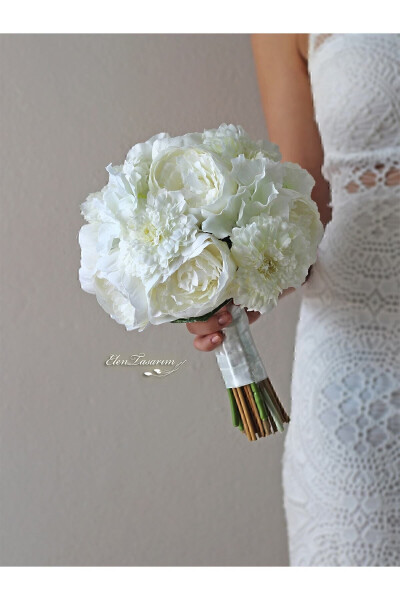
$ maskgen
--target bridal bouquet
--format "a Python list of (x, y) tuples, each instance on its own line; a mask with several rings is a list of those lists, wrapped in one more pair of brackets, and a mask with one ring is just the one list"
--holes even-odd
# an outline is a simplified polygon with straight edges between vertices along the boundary
[(222, 124), (219, 128), (175, 137), (161, 133), (133, 146), (120, 166), (108, 165), (109, 181), (101, 191), (89, 195), (80, 208), (87, 223), (80, 229), (81, 263), (79, 277), (82, 289), (95, 295), (99, 304), (115, 321), (128, 329), (142, 331), (149, 325), (205, 320), (226, 304), (233, 317), (232, 323), (224, 329), (224, 342), (214, 351), (229, 396), (233, 423), (252, 441), (281, 430), (289, 418), (276, 394), (253, 341), (245, 309), (266, 313), (276, 305), (281, 292), (290, 287), (298, 287), (305, 281), (309, 268), (316, 260), (318, 246), (324, 232), (311, 191), (315, 183), (311, 175), (297, 164), (282, 161), (278, 146), (267, 141), (253, 141), (240, 126)]

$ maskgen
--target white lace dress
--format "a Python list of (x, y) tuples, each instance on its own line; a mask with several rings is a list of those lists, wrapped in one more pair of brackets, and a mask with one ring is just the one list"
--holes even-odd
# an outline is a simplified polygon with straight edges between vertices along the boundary
[(323, 175), (330, 182), (333, 219), (327, 226), (310, 279), (302, 288), (302, 302), (297, 330), (293, 369), (291, 419), (286, 435), (283, 459), (283, 487), (291, 566), (400, 566), (400, 331), (399, 288), (400, 248), (400, 34), (311, 34), (309, 38), (309, 68), (316, 118), (324, 149)]

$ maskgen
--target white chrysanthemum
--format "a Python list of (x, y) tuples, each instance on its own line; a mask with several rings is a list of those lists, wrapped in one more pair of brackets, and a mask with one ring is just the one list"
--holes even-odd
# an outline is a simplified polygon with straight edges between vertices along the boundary
[(177, 319), (201, 316), (209, 312), (229, 298), (229, 285), (235, 273), (236, 266), (232, 258), (227, 244), (208, 234), (199, 234), (199, 244), (178, 263), (174, 271), (154, 284), (148, 292), (149, 306), (149, 316), (151, 323), (158, 324)]
[(250, 223), (244, 227), (232, 229), (232, 255), (239, 268), (232, 283), (233, 302), (264, 313), (276, 305), (280, 293), (289, 287), (297, 287), (303, 283), (307, 274), (309, 267), (316, 259), (314, 250), (304, 236), (302, 230), (293, 223), (289, 223), (281, 217), (272, 217), (266, 214), (252, 218)]
[(155, 274), (159, 275), (168, 269), (170, 264), (184, 253), (186, 248), (193, 245), (198, 232), (197, 219), (193, 214), (186, 214), (187, 206), (182, 194), (178, 192), (168, 192), (162, 189), (156, 197), (148, 196), (146, 205), (137, 206), (132, 219), (126, 224), (125, 233), (119, 244), (121, 259), (126, 271), (139, 277), (145, 282)]

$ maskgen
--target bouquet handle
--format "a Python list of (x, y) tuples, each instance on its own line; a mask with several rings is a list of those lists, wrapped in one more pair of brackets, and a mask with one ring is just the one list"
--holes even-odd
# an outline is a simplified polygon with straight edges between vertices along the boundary
[(251, 334), (250, 327), (245, 309), (231, 303), (226, 307), (232, 315), (232, 322), (223, 329), (225, 336), (221, 345), (215, 349), (215, 356), (229, 396), (232, 420), (233, 425), (245, 433), (249, 440), (254, 441), (261, 437), (265, 437), (278, 431), (284, 432), (283, 424), (290, 422), (290, 418), (283, 407), (272, 385)]

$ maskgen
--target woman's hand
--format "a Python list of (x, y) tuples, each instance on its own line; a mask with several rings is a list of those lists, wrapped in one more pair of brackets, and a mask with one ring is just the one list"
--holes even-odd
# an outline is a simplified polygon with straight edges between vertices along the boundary
[[(227, 304), (206, 321), (192, 322), (186, 324), (188, 331), (196, 336), (193, 342), (195, 348), (201, 351), (209, 351), (213, 350), (223, 342), (224, 335), (221, 329), (231, 323), (232, 317), (230, 313), (227, 309)], [(260, 317), (260, 313), (256, 311), (248, 311), (247, 314), (250, 324), (257, 320)]]
[[(213, 350), (223, 342), (224, 335), (220, 328), (227, 326), (232, 321), (232, 317), (227, 308), (230, 303), (224, 306), (206, 321), (192, 322), (186, 324), (188, 331), (196, 336), (193, 343), (198, 350), (205, 351), (209, 351)], [(257, 311), (249, 311), (245, 308), (250, 324), (256, 321), (262, 314)], [(295, 288), (287, 288), (279, 296), (278, 301), (283, 297), (295, 291)], [(305, 280), (302, 285), (304, 285), (310, 277), (313, 265), (311, 265)]]

